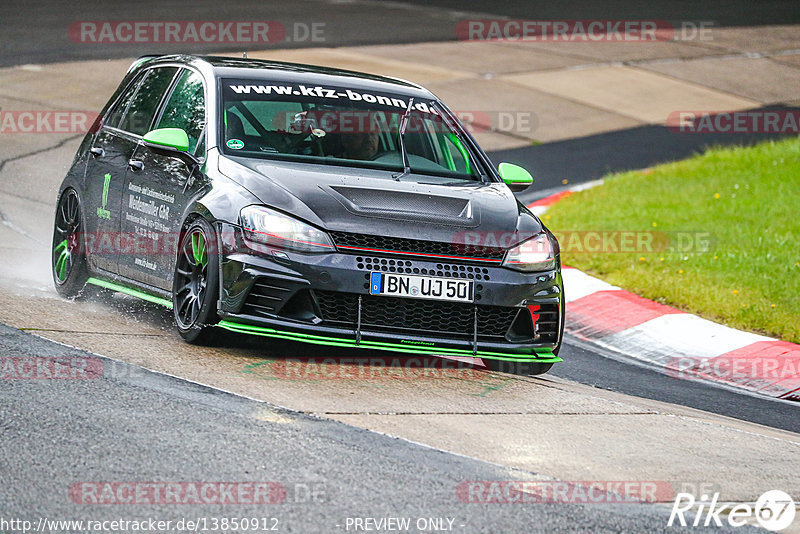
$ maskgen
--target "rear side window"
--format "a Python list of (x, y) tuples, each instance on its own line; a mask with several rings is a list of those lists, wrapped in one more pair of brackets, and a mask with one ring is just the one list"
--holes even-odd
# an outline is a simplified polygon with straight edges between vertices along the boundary
[(133, 134), (144, 135), (149, 129), (155, 114), (178, 69), (177, 67), (163, 67), (149, 70), (144, 79), (140, 84), (128, 107), (126, 112), (118, 127)]
[(156, 127), (161, 128), (180, 128), (187, 132), (189, 140), (189, 152), (193, 154), (203, 132), (205, 121), (205, 107), (203, 83), (200, 75), (193, 71), (186, 69), (175, 86), (166, 104)]
[(140, 73), (132, 83), (128, 87), (118, 100), (104, 124), (113, 127), (119, 127), (119, 124), (136, 92), (141, 81), (146, 73)]

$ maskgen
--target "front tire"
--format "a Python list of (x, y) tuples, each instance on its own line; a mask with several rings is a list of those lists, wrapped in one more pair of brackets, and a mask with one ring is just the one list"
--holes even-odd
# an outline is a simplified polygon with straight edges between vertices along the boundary
[[(216, 234), (212, 226), (205, 219), (199, 218), (192, 222), (185, 231), (181, 241), (177, 259), (173, 285), (173, 312), (179, 334), (186, 342), (201, 345), (210, 343), (213, 337), (214, 326), (219, 320), (216, 311), (219, 276), (219, 257), (216, 253)], [(213, 252), (209, 254), (209, 244)]]
[(55, 216), (51, 258), (51, 269), (55, 287), (60, 296), (72, 299), (83, 296), (89, 276), (86, 262), (84, 237), (80, 201), (77, 193), (74, 189), (68, 188), (62, 194), (58, 203)]

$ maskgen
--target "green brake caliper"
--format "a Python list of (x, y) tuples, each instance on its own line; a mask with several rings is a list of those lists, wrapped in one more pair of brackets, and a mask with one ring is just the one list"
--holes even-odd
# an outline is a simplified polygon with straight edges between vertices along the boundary
[(59, 282), (63, 282), (66, 277), (66, 263), (70, 255), (67, 244), (66, 238), (55, 247), (55, 253), (57, 257), (55, 265), (56, 276), (57, 276)]

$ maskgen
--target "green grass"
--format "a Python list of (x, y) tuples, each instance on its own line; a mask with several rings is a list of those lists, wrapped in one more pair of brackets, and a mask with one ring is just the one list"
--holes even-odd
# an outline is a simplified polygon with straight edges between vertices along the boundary
[[(743, 148), (714, 148), (701, 155), (682, 161), (661, 165), (645, 171), (633, 171), (607, 177), (603, 185), (567, 197), (551, 207), (544, 217), (545, 222), (558, 236), (569, 230), (615, 230), (656, 232), (655, 243), (662, 243), (668, 235), (670, 245), (666, 250), (617, 253), (586, 253), (563, 238), (562, 261), (642, 296), (731, 326), (800, 343), (800, 137)], [(695, 246), (688, 250), (676, 250), (677, 234), (711, 233), (711, 244), (706, 252)]]

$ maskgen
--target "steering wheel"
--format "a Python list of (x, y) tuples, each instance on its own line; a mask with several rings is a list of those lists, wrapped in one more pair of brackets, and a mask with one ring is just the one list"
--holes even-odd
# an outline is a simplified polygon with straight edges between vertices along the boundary
[(310, 132), (302, 132), (294, 134), (289, 134), (285, 137), (288, 141), (286, 150), (292, 152), (296, 151), (299, 146), (311, 136), (312, 146), (316, 153), (316, 155), (324, 155), (324, 150), (322, 143), (321, 138), (313, 134)]

